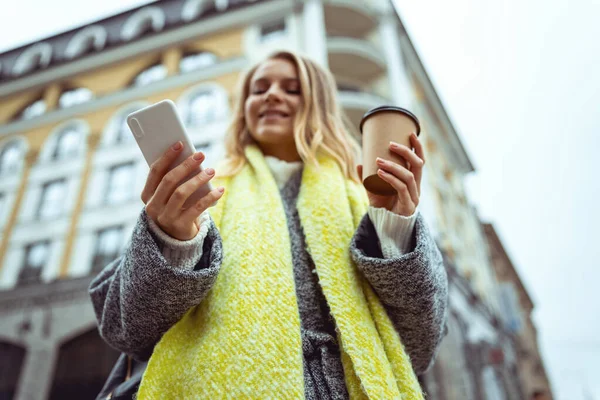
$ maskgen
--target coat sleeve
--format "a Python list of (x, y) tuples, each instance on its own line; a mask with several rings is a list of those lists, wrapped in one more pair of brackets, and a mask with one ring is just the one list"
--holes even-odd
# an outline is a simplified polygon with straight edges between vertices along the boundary
[(151, 233), (145, 211), (142, 211), (132, 234), (130, 242), (124, 254), (107, 266), (91, 283), (89, 291), (98, 322), (100, 335), (109, 345), (140, 360), (148, 360), (155, 345), (166, 331), (180, 319), (186, 311), (200, 303), (214, 284), (222, 261), (222, 242), (217, 229), (212, 221), (202, 245), (202, 256), (196, 265), (192, 268), (171, 264), (163, 255), (156, 237)]
[(363, 217), (352, 240), (350, 248), (352, 257), (357, 266), (375, 290), (400, 336), (417, 374), (425, 372), (432, 364), (446, 330), (448, 298), (448, 281), (441, 254), (423, 218), (419, 213), (416, 221), (408, 253), (401, 256), (387, 259), (383, 258), (375, 229), (367, 214)]

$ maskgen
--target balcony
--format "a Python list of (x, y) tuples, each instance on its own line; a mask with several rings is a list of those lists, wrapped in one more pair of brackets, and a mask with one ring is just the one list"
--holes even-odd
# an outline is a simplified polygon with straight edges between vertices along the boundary
[[(363, 0), (327, 0), (324, 4), (324, 9), (325, 23), (328, 34), (339, 36), (344, 36), (356, 38), (363, 38), (377, 26), (377, 13), (375, 5), (370, 2)], [(352, 21), (352, 23), (347, 22)]]
[(340, 103), (343, 108), (346, 115), (349, 119), (354, 134), (358, 134), (360, 122), (364, 114), (370, 109), (384, 104), (388, 104), (390, 102), (379, 95), (339, 85), (339, 97)]
[(376, 44), (369, 40), (359, 39), (348, 37), (328, 37), (327, 42), (329, 66), (333, 74), (337, 77), (348, 78), (363, 83), (368, 83), (378, 78), (386, 72), (386, 63), (382, 52)]

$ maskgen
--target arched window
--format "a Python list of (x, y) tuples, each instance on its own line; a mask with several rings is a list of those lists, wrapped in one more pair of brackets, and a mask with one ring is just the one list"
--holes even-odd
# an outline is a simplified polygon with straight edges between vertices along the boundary
[(134, 139), (126, 120), (127, 114), (126, 114), (121, 117), (116, 125), (116, 130), (115, 143), (133, 143)]
[(129, 201), (134, 197), (135, 177), (135, 164), (131, 162), (115, 165), (109, 169), (107, 179), (105, 197), (105, 204), (110, 205), (117, 205)]
[(180, 62), (179, 67), (181, 72), (184, 73), (192, 71), (201, 69), (217, 63), (218, 59), (216, 55), (210, 52), (202, 51), (201, 52), (189, 53), (184, 54)]
[(22, 160), (22, 150), (20, 145), (18, 141), (14, 140), (3, 146), (0, 150), (0, 175), (9, 174), (17, 172), (21, 164)]
[(181, 16), (184, 21), (190, 21), (195, 19), (201, 16), (205, 11), (209, 9), (210, 3), (204, 0), (187, 0), (183, 7)]
[(56, 363), (52, 386), (48, 399), (52, 400), (59, 399), (94, 399), (101, 390), (106, 379), (119, 356), (119, 352), (108, 346), (99, 335), (97, 329), (93, 328), (61, 344)]
[(195, 92), (188, 100), (188, 108), (186, 118), (186, 124), (191, 127), (196, 127), (206, 123), (213, 122), (217, 117), (217, 108), (215, 92), (210, 90)]
[(16, 120), (22, 119), (25, 120), (29, 120), (44, 114), (47, 109), (46, 101), (42, 98), (38, 98), (22, 109), (14, 118)]
[(141, 101), (127, 104), (116, 112), (106, 125), (102, 140), (102, 147), (127, 144), (132, 144), (136, 142), (126, 120), (127, 116), (131, 113), (149, 105), (147, 102)]
[(144, 86), (161, 80), (166, 77), (168, 72), (166, 66), (160, 63), (157, 63), (144, 70), (137, 75), (133, 80), (131, 86)]
[(184, 122), (188, 128), (197, 128), (212, 123), (216, 122), (224, 118), (228, 113), (228, 105), (227, 94), (225, 90), (215, 85), (201, 85), (200, 87), (194, 88), (186, 94), (183, 97), (179, 104), (184, 118)]
[(51, 62), (52, 56), (52, 47), (47, 43), (36, 43), (22, 52), (16, 60), (12, 73), (16, 77), (29, 73), (39, 68), (45, 68)]
[(70, 41), (65, 51), (65, 58), (72, 59), (92, 51), (98, 51), (103, 49), (106, 43), (107, 37), (107, 33), (104, 27), (96, 25), (92, 25), (85, 28), (76, 33)]
[(67, 108), (73, 106), (84, 103), (92, 99), (94, 96), (92, 91), (86, 88), (74, 88), (63, 91), (59, 99), (59, 108)]
[(77, 124), (72, 124), (65, 127), (62, 132), (59, 133), (51, 158), (53, 160), (63, 160), (78, 156), (81, 150), (82, 144), (83, 133)]
[(3, 354), (0, 358), (0, 399), (9, 399), (16, 398), (16, 391), (25, 357), (26, 351), (23, 347), (15, 345), (11, 343), (4, 342), (0, 342), (0, 354)]
[(129, 41), (139, 37), (149, 31), (157, 32), (163, 29), (165, 22), (165, 16), (163, 12), (159, 7), (150, 6), (142, 9), (131, 15), (124, 25), (121, 32), (121, 38), (125, 41)]

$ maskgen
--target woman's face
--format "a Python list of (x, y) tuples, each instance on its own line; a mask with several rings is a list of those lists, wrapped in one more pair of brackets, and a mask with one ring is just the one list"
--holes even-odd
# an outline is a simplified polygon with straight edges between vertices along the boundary
[(287, 161), (300, 160), (297, 152), (293, 134), (295, 117), (302, 107), (303, 101), (298, 74), (294, 64), (289, 61), (281, 59), (270, 59), (260, 64), (253, 75), (250, 81), (249, 95), (245, 102), (245, 122), (252, 138), (258, 143), (265, 155), (271, 155)]

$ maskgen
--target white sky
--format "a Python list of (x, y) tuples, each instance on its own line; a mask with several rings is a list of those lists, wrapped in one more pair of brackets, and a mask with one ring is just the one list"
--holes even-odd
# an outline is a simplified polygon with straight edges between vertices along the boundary
[(600, 220), (597, 198), (600, 193), (600, 162), (597, 154), (600, 149), (600, 53), (597, 42), (600, 37), (600, 0), (452, 0), (396, 0), (401, 16), (477, 170), (467, 181), (471, 200), (476, 203), (483, 219), (494, 223), (508, 252), (520, 273), (536, 304), (535, 316), (547, 367), (558, 399), (586, 399), (585, 391), (600, 400), (600, 297), (597, 283), (600, 279), (600, 247), (596, 230)]
[[(597, 44), (600, 37), (600, 0), (445, 0), (395, 0), (408, 31), (477, 171), (467, 182), (471, 201), (476, 204), (483, 219), (494, 223), (497, 230), (536, 304), (535, 318), (547, 367), (552, 379), (556, 397), (561, 400), (600, 399), (600, 306), (600, 244), (596, 243), (600, 214), (597, 201), (600, 194), (600, 162), (597, 153), (600, 149), (600, 52)], [(0, 52), (147, 2), (140, 0), (106, 0), (86, 3), (74, 0), (19, 0), (0, 12)]]

